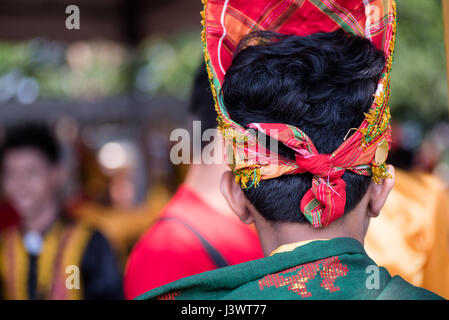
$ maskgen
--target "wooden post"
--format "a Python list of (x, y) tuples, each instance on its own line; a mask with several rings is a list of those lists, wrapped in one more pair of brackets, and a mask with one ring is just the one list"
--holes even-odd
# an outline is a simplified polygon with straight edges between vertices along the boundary
[(446, 56), (446, 68), (447, 74), (448, 90), (449, 92), (449, 0), (442, 0), (443, 19), (444, 25), (444, 36), (445, 40)]

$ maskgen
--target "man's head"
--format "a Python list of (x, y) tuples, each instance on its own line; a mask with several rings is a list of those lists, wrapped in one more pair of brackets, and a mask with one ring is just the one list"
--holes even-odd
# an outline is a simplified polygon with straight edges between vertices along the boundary
[[(201, 137), (205, 130), (211, 129), (215, 129), (217, 125), (216, 120), (217, 115), (214, 109), (214, 102), (211, 91), (209, 79), (205, 63), (203, 61), (196, 72), (193, 84), (189, 107), (189, 112), (193, 121), (201, 121)], [(209, 142), (207, 141), (202, 141), (201, 148), (203, 149)]]
[(207, 129), (212, 128), (216, 128), (216, 113), (213, 108), (214, 102), (211, 92), (209, 78), (207, 72), (206, 66), (203, 61), (198, 68), (196, 72), (192, 87), (192, 91), (190, 99), (189, 112), (194, 119), (204, 122), (203, 128)]
[[(351, 36), (342, 31), (329, 33), (320, 33), (302, 37), (263, 33), (251, 34), (241, 42), (224, 79), (222, 92), (224, 103), (232, 119), (244, 127), (251, 123), (281, 123), (293, 125), (308, 135), (321, 154), (330, 154), (342, 144), (349, 130), (359, 127), (371, 105), (378, 81), (384, 69), (385, 59), (383, 52), (376, 49), (370, 41), (361, 37)], [(258, 187), (238, 191), (239, 186), (225, 183), (233, 177), (225, 178), (223, 191), (230, 202), (238, 203), (234, 196), (241, 200), (238, 206), (242, 207), (250, 203), (260, 215), (270, 222), (285, 222), (308, 223), (300, 210), (300, 203), (306, 191), (312, 186), (312, 174), (287, 175), (274, 179), (262, 180)], [(345, 213), (353, 211), (370, 189), (383, 186), (371, 186), (371, 178), (347, 172), (342, 176), (346, 184), (346, 200)], [(279, 144), (279, 155), (295, 160), (295, 152)], [(387, 189), (378, 192), (379, 197), (368, 203), (378, 213), (377, 206), (373, 206), (374, 202), (383, 204), (386, 199), (381, 199), (389, 187), (389, 181)], [(244, 194), (244, 200), (238, 193)]]
[(40, 214), (37, 211), (41, 206), (49, 201), (54, 200), (60, 180), (59, 157), (59, 145), (49, 129), (43, 126), (26, 124), (21, 126), (11, 128), (7, 130), (5, 139), (1, 145), (0, 154), (1, 184), (6, 197), (15, 208), (22, 215)]

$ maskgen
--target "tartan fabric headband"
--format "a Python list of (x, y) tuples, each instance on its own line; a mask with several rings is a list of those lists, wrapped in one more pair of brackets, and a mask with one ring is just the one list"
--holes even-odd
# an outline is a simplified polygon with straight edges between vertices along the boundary
[[(313, 174), (312, 186), (301, 201), (301, 211), (312, 225), (317, 228), (324, 227), (344, 214), (346, 200), (345, 182), (340, 178), (346, 170), (362, 175), (370, 175), (377, 184), (389, 176), (385, 162), (391, 142), (390, 111), (388, 105), (390, 86), (390, 72), (392, 64), (396, 27), (396, 7), (393, 0), (218, 0), (203, 0), (204, 8), (202, 12), (204, 53), (218, 116), (218, 127), (227, 143), (228, 162), (242, 188), (257, 187), (261, 180), (276, 178), (282, 175), (309, 172)], [(342, 142), (341, 146), (330, 155), (319, 154), (312, 142), (299, 128), (285, 124), (249, 124), (249, 131), (230, 118), (219, 92), (227, 69), (231, 64), (233, 55), (240, 40), (252, 31), (267, 30), (283, 34), (304, 36), (319, 32), (330, 32), (342, 29), (349, 33), (367, 38), (379, 49), (385, 53), (386, 59), (385, 69), (379, 81), (372, 105), (359, 128), (354, 129), (354, 133)], [(282, 143), (296, 152), (295, 162), (284, 158), (260, 146), (251, 129), (265, 134)]]

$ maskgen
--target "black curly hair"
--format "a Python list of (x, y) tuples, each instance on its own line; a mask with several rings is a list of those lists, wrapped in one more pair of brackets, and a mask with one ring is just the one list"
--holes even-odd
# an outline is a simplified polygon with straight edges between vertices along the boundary
[[(241, 41), (231, 64), (226, 73), (221, 91), (224, 103), (232, 119), (244, 127), (253, 122), (268, 123), (283, 123), (297, 126), (310, 137), (320, 153), (331, 153), (341, 145), (349, 129), (359, 127), (372, 103), (377, 84), (385, 65), (385, 55), (368, 40), (364, 38), (347, 34), (342, 30), (329, 33), (318, 33), (303, 37), (282, 35), (270, 32), (262, 32), (252, 33)], [(305, 218), (300, 211), (300, 201), (311, 185), (312, 174), (307, 173), (298, 175), (287, 175), (274, 179), (260, 181), (258, 188), (250, 188), (244, 191), (247, 198), (267, 220), (276, 221), (305, 222)], [(359, 202), (365, 194), (370, 183), (370, 178), (347, 172), (343, 176), (346, 186), (347, 197), (345, 212), (351, 211)], [(294, 159), (294, 152), (280, 144), (279, 153), (286, 158)]]

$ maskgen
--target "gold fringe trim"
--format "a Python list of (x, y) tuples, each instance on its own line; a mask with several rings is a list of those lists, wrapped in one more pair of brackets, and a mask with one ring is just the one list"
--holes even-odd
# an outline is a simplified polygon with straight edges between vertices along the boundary
[[(235, 182), (240, 185), (242, 189), (247, 189), (253, 187), (257, 188), (261, 180), (260, 167), (255, 166), (251, 168), (245, 168), (234, 171), (235, 178)], [(247, 184), (250, 183), (249, 185)]]
[(209, 78), (211, 89), (215, 104), (215, 110), (217, 113), (218, 130), (222, 132), (229, 127), (224, 118), (220, 109), (218, 99), (217, 92), (214, 83), (213, 74), (209, 62), (211, 62), (209, 54), (207, 49), (206, 36), (206, 14), (207, 0), (202, 0), (203, 9), (200, 13), (202, 19), (201, 21), (202, 27), (201, 37), (203, 45), (203, 49), (206, 67)]
[(388, 171), (386, 164), (384, 163), (380, 165), (375, 164), (377, 163), (372, 163), (371, 169), (372, 171), (372, 179), (376, 184), (380, 184), (382, 183), (384, 179), (391, 178), (392, 178), (391, 174)]
[[(394, 0), (392, 3), (393, 12), (392, 35), (389, 45), (389, 55), (386, 62), (386, 70), (382, 82), (384, 91), (374, 95), (374, 102), (376, 106), (367, 113), (364, 114), (369, 126), (360, 130), (363, 136), (362, 143), (362, 148), (366, 149), (370, 143), (376, 140), (376, 138), (385, 133), (389, 126), (391, 117), (390, 110), (388, 105), (390, 94), (390, 74), (393, 63), (397, 26), (397, 8)], [(372, 178), (375, 183), (380, 183), (385, 179), (391, 177), (384, 162), (380, 165), (374, 162), (371, 166), (373, 175)], [(385, 105), (385, 108), (382, 115), (379, 114)]]

